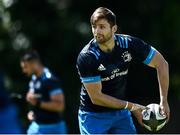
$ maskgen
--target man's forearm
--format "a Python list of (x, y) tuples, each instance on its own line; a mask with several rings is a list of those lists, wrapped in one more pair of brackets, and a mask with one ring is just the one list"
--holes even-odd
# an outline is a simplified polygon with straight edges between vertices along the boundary
[(102, 84), (99, 80), (99, 82), (93, 83), (84, 83), (84, 85), (91, 100), (93, 104), (105, 107), (116, 109), (130, 109), (128, 110), (133, 111), (139, 109), (145, 109), (146, 107), (144, 106), (129, 102), (128, 102), (124, 100), (119, 99), (103, 93), (102, 90)]
[(55, 101), (46, 102), (42, 101), (39, 106), (40, 108), (51, 111), (60, 112), (64, 110), (64, 103), (57, 102)]
[[(95, 98), (91, 99), (93, 103), (94, 104), (105, 107), (107, 107), (115, 109), (124, 109), (127, 104), (127, 101), (118, 99), (111, 96), (107, 95), (103, 93), (100, 93), (97, 95), (93, 97)], [(128, 102), (128, 104), (127, 109), (131, 109), (133, 105), (131, 102)]]
[(167, 101), (168, 92), (169, 84), (169, 69), (168, 64), (165, 60), (165, 62), (161, 64), (161, 65), (156, 68), (157, 70), (158, 81), (159, 83), (160, 97), (161, 102)]

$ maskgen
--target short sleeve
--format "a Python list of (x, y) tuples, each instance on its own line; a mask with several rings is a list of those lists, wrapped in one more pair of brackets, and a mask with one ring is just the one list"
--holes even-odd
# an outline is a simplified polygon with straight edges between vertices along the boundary
[(155, 52), (155, 48), (153, 48), (153, 47), (142, 40), (138, 38), (133, 37), (129, 37), (128, 40), (130, 50), (133, 57), (135, 59), (144, 63), (144, 64), (148, 64), (150, 63), (152, 59), (155, 54), (156, 50)]
[(50, 80), (52, 79), (47, 79), (45, 83), (44, 84), (45, 89), (47, 89), (50, 96), (51, 95), (62, 94), (63, 92), (63, 90), (60, 86), (60, 81), (58, 80), (52, 80), (54, 79)]
[(81, 81), (81, 82), (86, 83), (90, 83), (97, 82), (101, 80), (101, 78), (97, 71), (98, 66), (98, 62), (96, 58), (92, 55), (84, 53), (80, 53), (77, 59), (77, 61), (76, 65)]

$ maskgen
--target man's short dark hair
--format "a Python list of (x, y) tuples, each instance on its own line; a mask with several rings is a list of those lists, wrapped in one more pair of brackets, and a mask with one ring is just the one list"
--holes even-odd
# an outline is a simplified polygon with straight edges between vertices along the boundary
[(29, 62), (32, 61), (36, 61), (40, 62), (40, 60), (41, 62), (40, 57), (37, 51), (33, 50), (29, 50), (27, 51), (22, 55), (21, 60), (21, 61), (25, 61)]
[(111, 26), (111, 27), (115, 25), (116, 25), (116, 15), (110, 10), (104, 7), (100, 7), (96, 9), (92, 15), (90, 19), (91, 25), (93, 25), (100, 19), (104, 19), (108, 21), (108, 22)]

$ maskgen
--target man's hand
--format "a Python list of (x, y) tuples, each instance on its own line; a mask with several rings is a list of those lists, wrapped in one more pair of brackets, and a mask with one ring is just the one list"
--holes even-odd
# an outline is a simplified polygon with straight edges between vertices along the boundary
[(143, 110), (148, 109), (148, 107), (138, 104), (133, 103), (131, 108), (130, 111)]
[(136, 110), (132, 112), (133, 114), (134, 115), (141, 126), (144, 127), (144, 125), (142, 121), (143, 117), (142, 115), (142, 111), (143, 110), (139, 109), (137, 110)]
[(131, 109), (130, 110), (137, 119), (137, 120), (141, 126), (145, 126), (144, 125), (142, 121), (143, 118), (142, 113), (143, 110), (148, 109), (148, 107), (138, 104), (133, 103)]
[(141, 126), (145, 126), (144, 125), (142, 121), (143, 116), (142, 115), (142, 111), (146, 109), (148, 109), (148, 107), (138, 104), (129, 102), (127, 102), (125, 108), (126, 110), (126, 108), (130, 110), (137, 119), (137, 120)]
[(27, 115), (28, 120), (33, 121), (34, 119), (34, 112), (33, 111), (29, 111)]
[(170, 110), (169, 105), (167, 101), (163, 102), (160, 102), (160, 112), (161, 114), (166, 116), (167, 118), (167, 123), (169, 121), (170, 117)]
[(26, 99), (30, 104), (35, 106), (37, 104), (38, 100), (39, 97), (40, 99), (40, 95), (38, 94), (34, 94), (34, 93), (30, 91), (30, 92), (27, 93), (26, 98)]

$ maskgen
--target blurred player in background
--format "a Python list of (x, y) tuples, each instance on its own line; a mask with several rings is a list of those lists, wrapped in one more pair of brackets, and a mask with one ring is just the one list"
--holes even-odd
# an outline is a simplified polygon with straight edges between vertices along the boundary
[(22, 69), (22, 72), (26, 74), (27, 76), (31, 77), (31, 81), (29, 83), (29, 89), (27, 93), (26, 98), (27, 102), (32, 106), (32, 110), (28, 113), (28, 119), (32, 122), (27, 132), (29, 134), (65, 134), (66, 132), (66, 126), (65, 122), (63, 118), (63, 114), (65, 107), (65, 102), (63, 90), (61, 88), (59, 79), (50, 72), (48, 68), (44, 67), (37, 52), (35, 51), (27, 51), (22, 57), (20, 61), (20, 65)]
[(20, 122), (17, 115), (17, 109), (16, 107), (12, 102), (9, 97), (9, 95), (5, 89), (4, 82), (4, 76), (2, 72), (0, 72), (0, 134), (18, 134), (22, 133), (21, 131), (21, 127), (19, 122)]
[(136, 133), (136, 130), (132, 120), (130, 111), (134, 114), (140, 124), (143, 126), (142, 121), (142, 117), (141, 110), (146, 109), (144, 106), (134, 103), (126, 101), (125, 94), (127, 80), (128, 70), (131, 61), (136, 60), (156, 69), (159, 83), (160, 99), (161, 112), (169, 118), (170, 111), (167, 99), (169, 82), (168, 64), (161, 54), (154, 48), (140, 39), (132, 36), (120, 34), (114, 34), (117, 30), (116, 17), (114, 13), (110, 10), (106, 8), (100, 7), (93, 13), (90, 20), (91, 24), (92, 30), (94, 37), (82, 50), (79, 55), (77, 59), (77, 67), (80, 77), (82, 83), (82, 87), (80, 95), (79, 124), (81, 134), (94, 134), (96, 133), (101, 134), (105, 133), (106, 134), (119, 134)]

